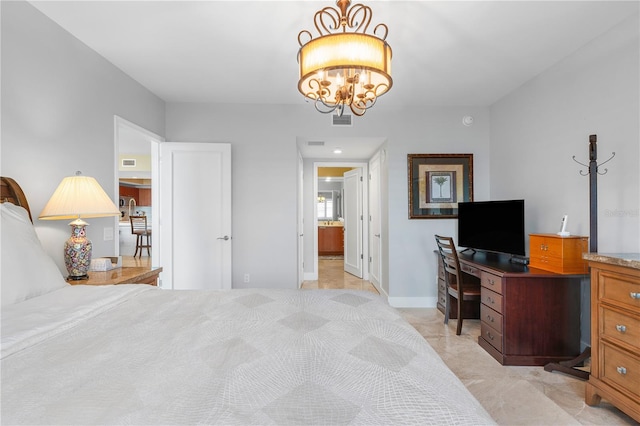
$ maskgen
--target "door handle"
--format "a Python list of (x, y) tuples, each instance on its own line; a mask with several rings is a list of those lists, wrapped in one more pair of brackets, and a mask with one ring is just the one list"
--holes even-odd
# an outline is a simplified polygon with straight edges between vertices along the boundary
[(216, 239), (220, 240), (224, 240), (226, 241), (230, 239), (230, 237), (226, 235), (223, 237), (219, 237)]
[(380, 238), (380, 234), (374, 234), (374, 236)]

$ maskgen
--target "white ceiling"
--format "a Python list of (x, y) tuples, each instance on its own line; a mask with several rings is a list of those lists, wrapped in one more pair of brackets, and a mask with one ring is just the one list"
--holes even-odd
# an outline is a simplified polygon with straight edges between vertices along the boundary
[[(334, 1), (177, 1), (31, 1), (35, 7), (166, 102), (187, 102), (303, 104), (304, 100), (297, 90), (298, 68), (296, 57), (298, 48), (297, 35), (303, 29), (315, 34), (313, 14), (321, 8), (334, 5)], [(387, 40), (393, 51), (392, 70), (393, 88), (378, 101), (389, 107), (420, 105), (439, 106), (463, 105), (472, 106), (488, 106), (639, 10), (639, 1), (403, 1), (361, 0), (373, 10), (372, 27), (379, 23), (386, 23), (389, 29)]]

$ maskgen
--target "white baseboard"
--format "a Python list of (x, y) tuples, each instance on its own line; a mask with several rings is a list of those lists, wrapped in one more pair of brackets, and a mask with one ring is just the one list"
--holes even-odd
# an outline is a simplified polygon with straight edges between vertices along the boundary
[(304, 281), (314, 281), (318, 279), (318, 275), (317, 272), (313, 272), (309, 273), (304, 273), (303, 277)]
[(392, 307), (401, 308), (435, 308), (437, 305), (437, 297), (389, 297), (388, 302)]

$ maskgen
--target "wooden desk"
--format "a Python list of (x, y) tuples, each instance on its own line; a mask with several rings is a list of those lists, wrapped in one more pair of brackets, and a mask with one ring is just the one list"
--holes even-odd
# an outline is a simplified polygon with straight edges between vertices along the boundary
[(478, 338), (478, 343), (502, 365), (520, 365), (541, 366), (551, 362), (570, 360), (576, 357), (580, 352), (580, 282), (587, 275), (563, 275), (528, 267), (521, 264), (509, 262), (509, 256), (476, 252), (477, 253), (459, 253), (461, 268), (470, 280), (477, 280), (481, 285), (482, 296), (480, 308), (481, 334)]
[(88, 273), (89, 277), (87, 280), (67, 280), (71, 285), (102, 285), (125, 284), (148, 284), (157, 286), (159, 275), (162, 271), (162, 267), (154, 268), (139, 266), (134, 267), (123, 267), (114, 269), (107, 271), (91, 271)]

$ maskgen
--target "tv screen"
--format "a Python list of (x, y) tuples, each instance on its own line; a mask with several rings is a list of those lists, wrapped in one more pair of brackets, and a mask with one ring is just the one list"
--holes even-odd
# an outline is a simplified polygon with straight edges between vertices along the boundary
[(462, 202), (458, 204), (458, 246), (478, 250), (525, 256), (524, 205), (524, 200), (504, 200), (502, 201), (468, 202)]

